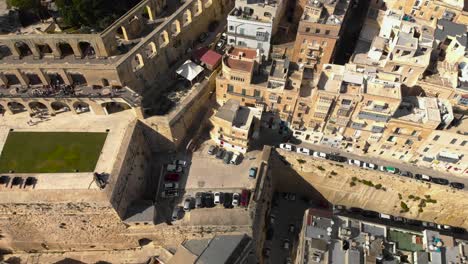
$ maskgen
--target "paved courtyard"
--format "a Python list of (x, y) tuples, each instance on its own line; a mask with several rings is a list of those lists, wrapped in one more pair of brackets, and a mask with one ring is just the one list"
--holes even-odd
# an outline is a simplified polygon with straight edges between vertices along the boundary
[(255, 181), (249, 178), (248, 174), (251, 167), (259, 167), (260, 162), (259, 151), (255, 151), (247, 153), (239, 165), (224, 164), (223, 160), (217, 159), (213, 156), (207, 153), (211, 141), (207, 141), (197, 152), (194, 152), (192, 158), (185, 187), (186, 190), (190, 190), (194, 189), (199, 190), (223, 190), (250, 189), (254, 187)]

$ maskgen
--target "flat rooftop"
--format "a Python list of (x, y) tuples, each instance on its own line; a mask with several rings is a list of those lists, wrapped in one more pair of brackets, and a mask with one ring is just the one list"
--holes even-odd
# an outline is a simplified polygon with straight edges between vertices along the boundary
[[(301, 19), (305, 21), (322, 24), (335, 25), (339, 26), (342, 24), (343, 20), (348, 8), (351, 1), (341, 0), (308, 0), (306, 4), (306, 8), (303, 15)], [(315, 9), (320, 9), (320, 16), (312, 15), (307, 12), (307, 7)]]
[(417, 123), (421, 123), (434, 122), (441, 123), (441, 115), (438, 104), (436, 98), (424, 97), (405, 97), (402, 102), (400, 106), (395, 113), (393, 117), (398, 119)]

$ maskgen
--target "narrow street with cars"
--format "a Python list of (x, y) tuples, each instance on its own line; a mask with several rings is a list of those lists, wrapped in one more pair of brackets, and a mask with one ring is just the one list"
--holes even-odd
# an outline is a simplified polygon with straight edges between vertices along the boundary
[(303, 143), (298, 146), (288, 143), (282, 143), (278, 146), (285, 150), (299, 153), (320, 158), (332, 160), (340, 162), (346, 162), (352, 166), (357, 166), (365, 169), (374, 170), (379, 170), (397, 176), (408, 177), (423, 181), (430, 182), (442, 185), (448, 185), (453, 188), (460, 189), (464, 189), (466, 184), (468, 184), (468, 179), (459, 177), (445, 173), (440, 173), (428, 168), (423, 168), (407, 164), (398, 163), (369, 157), (365, 157), (337, 149), (321, 145), (312, 145), (314, 144)]

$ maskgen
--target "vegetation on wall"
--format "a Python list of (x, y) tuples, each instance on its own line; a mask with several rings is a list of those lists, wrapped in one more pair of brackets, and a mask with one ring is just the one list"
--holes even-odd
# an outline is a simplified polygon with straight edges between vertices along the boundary
[[(58, 9), (58, 14), (63, 20), (65, 26), (80, 28), (84, 27), (88, 27), (98, 31), (103, 30), (114, 21), (139, 2), (141, 0), (56, 0), (55, 3)], [(21, 10), (21, 11), (33, 13), (39, 17), (44, 18), (43, 14), (46, 7), (41, 6), (41, 0), (8, 0), (8, 4)]]

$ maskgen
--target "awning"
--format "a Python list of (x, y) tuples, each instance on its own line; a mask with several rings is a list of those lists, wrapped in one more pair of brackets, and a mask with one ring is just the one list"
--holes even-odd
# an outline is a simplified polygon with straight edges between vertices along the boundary
[(188, 80), (191, 81), (201, 73), (204, 69), (204, 68), (196, 64), (192, 61), (191, 60), (187, 60), (185, 63), (176, 70), (177, 74), (181, 75), (182, 76)]

